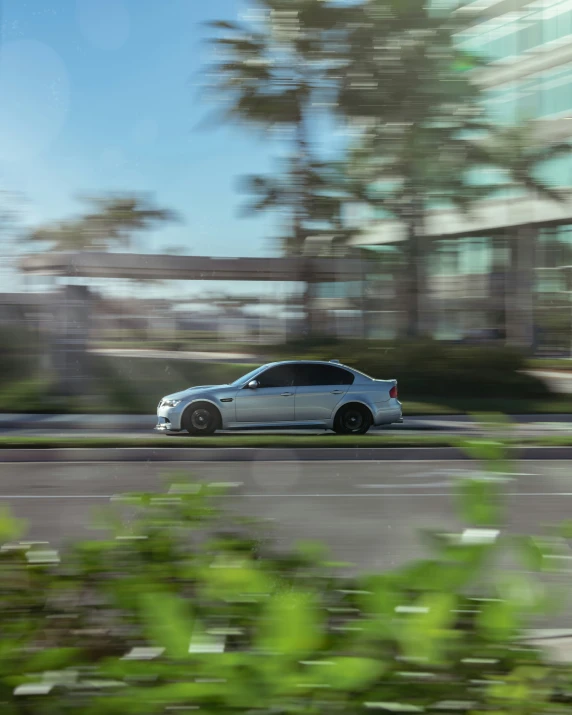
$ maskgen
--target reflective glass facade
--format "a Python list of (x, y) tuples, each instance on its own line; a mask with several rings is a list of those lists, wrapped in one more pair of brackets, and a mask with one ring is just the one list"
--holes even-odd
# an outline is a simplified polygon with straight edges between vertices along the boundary
[[(561, 119), (572, 116), (572, 0), (548, 0), (520, 3), (514, 0), (511, 12), (505, 11), (509, 2), (498, 0), (477, 0), (482, 19), (458, 35), (459, 46), (484, 58), (490, 65), (482, 98), (490, 119), (497, 124), (511, 126), (531, 120), (547, 121), (545, 127), (556, 127), (562, 141), (567, 132)], [(501, 226), (485, 236), (480, 235), (431, 240), (427, 269), (434, 314), (434, 336), (442, 339), (459, 340), (473, 332), (492, 331), (502, 340), (507, 323), (507, 307), (514, 284), (517, 229)], [(535, 250), (535, 303), (538, 347), (569, 347), (572, 339), (572, 269), (565, 268), (572, 265), (572, 220), (570, 224), (540, 228)], [(469, 181), (476, 185), (498, 185), (498, 190), (490, 194), (491, 201), (503, 212), (504, 200), (522, 196), (523, 190), (510, 187), (510, 177), (499, 169), (482, 168), (469, 171)], [(572, 187), (572, 157), (560, 157), (544, 163), (538, 171), (538, 179), (555, 188)], [(395, 298), (384, 303), (386, 309), (399, 313), (398, 291)], [(431, 0), (436, 10), (451, 6), (450, 0)], [(374, 213), (377, 220), (392, 219), (391, 215), (381, 210)], [(435, 202), (430, 209), (451, 208)], [(385, 269), (395, 271), (395, 265), (387, 260)], [(456, 5), (477, 5), (477, 2), (457, 2)]]
[(572, 2), (568, 0), (546, 0), (527, 4), (521, 10), (490, 18), (459, 34), (459, 46), (481, 56), (489, 62), (508, 62), (517, 60), (522, 53), (530, 53), (540, 49), (570, 42), (572, 37)]
[(492, 120), (500, 124), (508, 125), (533, 119), (552, 118), (568, 115), (572, 110), (572, 63), (568, 63), (526, 77), (515, 81), (496, 86), (485, 91), (485, 104)]

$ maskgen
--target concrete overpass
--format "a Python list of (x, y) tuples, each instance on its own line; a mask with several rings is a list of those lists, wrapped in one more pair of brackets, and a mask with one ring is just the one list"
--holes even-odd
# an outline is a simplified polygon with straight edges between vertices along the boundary
[(183, 280), (294, 282), (310, 280), (317, 283), (363, 280), (365, 267), (363, 260), (352, 258), (291, 258), (283, 257), (261, 258), (215, 258), (199, 256), (184, 256), (78, 252), (74, 253), (45, 253), (28, 255), (21, 260), (20, 267), (22, 271), (31, 274), (50, 276), (97, 278), (116, 278), (140, 280)]
[[(75, 253), (39, 253), (23, 257), (19, 267), (26, 274), (88, 279), (93, 278), (143, 280), (282, 282), (324, 283), (361, 282), (365, 279), (366, 262), (358, 258), (275, 257), (269, 258), (215, 258), (200, 256), (151, 255), (101, 252), (79, 252)], [(87, 345), (91, 315), (93, 311), (93, 296), (86, 286), (68, 285), (63, 287), (56, 300), (55, 319), (51, 351), (55, 368), (60, 377), (60, 393), (83, 393), (89, 372)]]

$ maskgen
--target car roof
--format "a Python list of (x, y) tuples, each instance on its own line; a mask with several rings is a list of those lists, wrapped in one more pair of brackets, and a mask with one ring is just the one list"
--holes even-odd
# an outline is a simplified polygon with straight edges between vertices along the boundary
[(310, 364), (321, 365), (327, 365), (331, 366), (344, 368), (349, 370), (353, 369), (339, 362), (328, 361), (310, 360), (301, 360), (290, 360), (278, 361), (267, 364), (263, 366), (266, 367), (284, 365)]
[(263, 369), (283, 365), (297, 365), (306, 364), (327, 366), (340, 368), (350, 372), (358, 379), (364, 379), (367, 381), (375, 380), (372, 377), (360, 371), (341, 363), (337, 362), (312, 360), (305, 360), (290, 360), (278, 361), (261, 365), (259, 369)]

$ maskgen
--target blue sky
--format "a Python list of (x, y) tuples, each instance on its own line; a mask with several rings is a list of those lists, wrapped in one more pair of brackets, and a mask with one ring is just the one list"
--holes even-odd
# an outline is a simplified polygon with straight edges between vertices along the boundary
[(141, 238), (141, 250), (153, 252), (174, 244), (195, 255), (271, 255), (277, 247), (270, 241), (274, 223), (271, 218), (242, 219), (237, 216), (242, 199), (236, 190), (236, 178), (242, 174), (268, 171), (274, 150), (267, 142), (234, 127), (197, 128), (212, 109), (199, 95), (198, 89), (205, 61), (204, 22), (211, 19), (235, 19), (243, 7), (238, 0), (2, 0), (2, 50), (0, 56), (0, 185), (4, 189), (21, 192), (27, 200), (25, 220), (30, 224), (67, 217), (81, 208), (74, 198), (79, 194), (110, 190), (151, 191), (159, 204), (177, 210), (185, 219), (184, 225), (170, 227)]

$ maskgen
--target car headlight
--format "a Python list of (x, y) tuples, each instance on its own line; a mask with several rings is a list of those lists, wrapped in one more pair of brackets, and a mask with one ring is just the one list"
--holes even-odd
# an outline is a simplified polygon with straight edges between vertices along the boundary
[(163, 399), (162, 402), (161, 406), (164, 407), (174, 407), (179, 404), (182, 400), (173, 400)]

